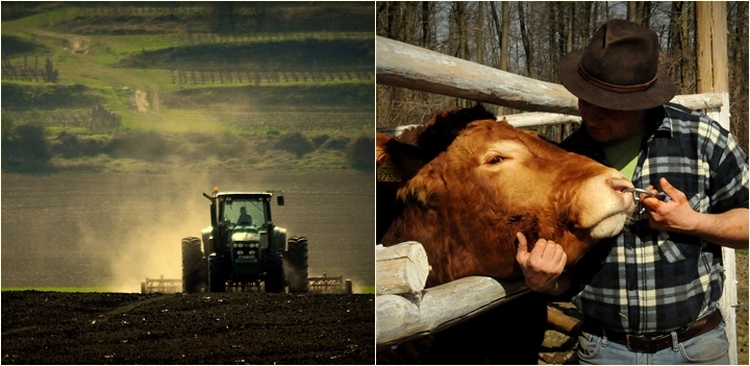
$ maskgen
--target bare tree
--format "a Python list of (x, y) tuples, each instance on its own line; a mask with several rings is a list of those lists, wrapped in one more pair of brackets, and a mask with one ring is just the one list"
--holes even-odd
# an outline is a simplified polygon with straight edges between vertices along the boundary
[[(561, 57), (570, 52), (583, 48), (602, 22), (613, 17), (626, 18), (651, 27), (659, 35), (663, 50), (660, 67), (678, 84), (681, 94), (696, 93), (695, 2), (653, 2), (649, 1), (627, 2), (491, 2), (487, 4), (475, 2), (388, 1), (377, 3), (377, 31), (380, 35), (518, 74), (557, 83), (556, 67)], [(740, 1), (727, 2), (731, 115), (733, 132), (740, 137), (740, 144), (747, 152), (748, 96), (748, 3)], [(378, 126), (383, 126), (424, 121), (434, 110), (465, 104), (455, 98), (378, 85)]]
[(422, 44), (421, 42), (422, 47), (428, 47), (431, 43), (430, 34), (431, 36), (430, 27), (431, 17), (430, 6), (430, 2), (426, 1), (422, 1), (422, 11), (421, 15), (422, 23)]
[(534, 61), (534, 57), (531, 48), (529, 37), (527, 30), (525, 15), (523, 7), (525, 2), (518, 2), (518, 16), (520, 27), (520, 32), (521, 36), (526, 58), (525, 67), (525, 75), (534, 78), (536, 74), (532, 66)]

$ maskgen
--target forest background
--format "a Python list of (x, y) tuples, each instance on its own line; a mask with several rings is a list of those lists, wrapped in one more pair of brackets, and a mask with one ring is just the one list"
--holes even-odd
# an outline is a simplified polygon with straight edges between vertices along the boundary
[[(696, 22), (694, 2), (433, 2), (411, 1), (407, 2), (378, 2), (376, 30), (378, 35), (520, 75), (548, 82), (559, 83), (555, 70), (559, 60), (568, 53), (584, 48), (602, 22), (612, 18), (626, 19), (649, 27), (656, 32), (661, 43), (660, 68), (670, 76), (680, 88), (678, 94), (697, 94)], [(730, 114), (731, 130), (738, 138), (741, 147), (748, 152), (748, 2), (726, 2)], [(468, 105), (474, 102), (429, 93), (388, 86), (377, 85), (377, 128), (425, 122), (434, 111)], [(575, 126), (571, 124), (537, 128), (540, 133), (557, 142), (567, 136)], [(497, 108), (497, 115), (520, 113), (506, 108)]]

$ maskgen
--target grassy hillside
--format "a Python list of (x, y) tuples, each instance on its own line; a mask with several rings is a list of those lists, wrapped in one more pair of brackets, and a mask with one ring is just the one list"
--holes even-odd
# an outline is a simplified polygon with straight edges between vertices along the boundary
[(112, 171), (125, 170), (160, 171), (176, 165), (193, 169), (217, 168), (223, 170), (276, 169), (372, 169), (374, 116), (374, 4), (359, 2), (68, 2), (2, 2), (2, 171), (75, 170)]

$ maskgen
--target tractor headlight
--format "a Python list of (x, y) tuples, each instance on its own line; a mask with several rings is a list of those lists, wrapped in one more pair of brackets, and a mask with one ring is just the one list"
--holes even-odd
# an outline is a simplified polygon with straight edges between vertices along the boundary
[(231, 237), (232, 241), (237, 242), (244, 242), (257, 241), (261, 238), (260, 237), (257, 233), (253, 232), (249, 232), (242, 231), (238, 232), (234, 232)]
[(243, 255), (244, 253), (244, 251), (242, 250), (238, 250), (237, 253), (237, 255)]

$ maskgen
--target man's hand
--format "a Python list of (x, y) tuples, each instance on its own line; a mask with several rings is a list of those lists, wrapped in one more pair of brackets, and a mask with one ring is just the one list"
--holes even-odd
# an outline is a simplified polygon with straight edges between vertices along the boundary
[[(691, 207), (684, 193), (673, 186), (665, 178), (661, 178), (660, 183), (661, 187), (666, 195), (670, 197), (670, 201), (664, 202), (654, 197), (645, 195), (641, 195), (641, 202), (647, 213), (649, 221), (650, 227), (656, 230), (670, 231), (684, 233), (690, 233), (694, 231), (698, 224), (699, 216)], [(651, 184), (647, 189), (655, 193), (657, 192)]]
[[(748, 249), (749, 241), (748, 217), (750, 212), (747, 207), (735, 208), (722, 213), (714, 214), (696, 212), (690, 205), (685, 194), (670, 184), (665, 178), (660, 178), (661, 189), (671, 198), (667, 202), (645, 195), (641, 195), (641, 202), (647, 213), (650, 227), (657, 230), (669, 231), (692, 235), (712, 243), (736, 249)], [(655, 193), (653, 186), (649, 185), (648, 189)]]
[(525, 277), (526, 284), (532, 291), (541, 292), (558, 292), (556, 287), (558, 278), (563, 272), (567, 260), (567, 256), (560, 245), (552, 241), (540, 239), (536, 242), (532, 250), (529, 252), (526, 238), (521, 232), (517, 233), (518, 246), (516, 258), (519, 264)]

